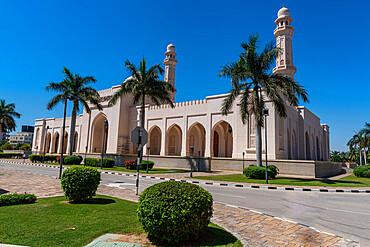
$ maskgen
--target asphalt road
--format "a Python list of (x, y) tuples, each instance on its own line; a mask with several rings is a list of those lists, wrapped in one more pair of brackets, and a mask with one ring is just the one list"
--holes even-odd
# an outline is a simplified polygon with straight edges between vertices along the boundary
[[(256, 189), (229, 187), (225, 187), (214, 185), (200, 185), (212, 194), (216, 202), (226, 203), (231, 205), (244, 207), (311, 226), (319, 230), (339, 235), (345, 238), (360, 242), (362, 246), (370, 246), (370, 194), (319, 192), (283, 191), (278, 190)], [(5, 169), (57, 177), (59, 169), (24, 165), (9, 164), (0, 162), (0, 169)], [(122, 176), (107, 174), (102, 174), (102, 184), (110, 186), (126, 188), (135, 190), (135, 177)], [(154, 184), (163, 181), (154, 179), (140, 178), (140, 191)], [(155, 175), (159, 178), (160, 174)]]

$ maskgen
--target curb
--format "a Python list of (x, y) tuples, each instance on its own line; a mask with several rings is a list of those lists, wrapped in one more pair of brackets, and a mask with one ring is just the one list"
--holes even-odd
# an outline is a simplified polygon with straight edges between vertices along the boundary
[[(342, 189), (320, 189), (302, 188), (275, 186), (257, 185), (235, 184), (222, 183), (208, 182), (189, 180), (179, 179), (167, 178), (151, 176), (144, 175), (140, 175), (139, 177), (146, 178), (162, 180), (167, 181), (178, 181), (191, 183), (198, 184), (210, 185), (230, 187), (246, 188), (255, 189), (281, 190), (289, 191), (318, 192), (324, 192), (345, 193), (370, 193), (370, 190), (364, 190)], [(39, 164), (8, 161), (1, 161), (7, 163), (28, 165), (44, 167), (59, 168), (58, 166), (52, 165)], [(101, 171), (101, 173), (107, 174), (118, 175), (122, 175), (127, 176), (136, 177), (136, 174), (130, 174), (117, 172), (113, 172)], [(64, 170), (68, 168), (63, 167)]]
[(213, 202), (216, 204), (240, 209), (249, 211), (255, 213), (271, 217), (278, 220), (293, 223), (302, 226), (307, 227), (319, 233), (323, 233), (328, 235), (340, 238), (356, 244), (360, 244), (359, 242), (349, 239), (347, 239), (341, 236), (323, 231), (319, 230), (314, 227), (304, 224), (290, 220), (278, 217), (268, 214), (264, 213), (254, 210), (239, 206), (236, 206), (228, 204), (217, 202)]

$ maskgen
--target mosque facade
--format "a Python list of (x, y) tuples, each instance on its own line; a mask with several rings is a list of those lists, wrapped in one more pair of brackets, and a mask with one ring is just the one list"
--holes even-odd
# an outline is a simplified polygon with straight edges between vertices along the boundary
[[(172, 96), (175, 106), (164, 105), (156, 106), (150, 103), (146, 104), (145, 128), (148, 133), (148, 141), (144, 153), (152, 156), (181, 157), (193, 156), (204, 157), (223, 157), (231, 159), (240, 159), (244, 153), (246, 159), (256, 159), (254, 116), (250, 116), (248, 123), (243, 125), (236, 102), (227, 116), (221, 114), (221, 105), (227, 94), (209, 96), (204, 99), (194, 101), (180, 102), (175, 101), (175, 92)], [(121, 97), (115, 106), (108, 107), (108, 102), (114, 93), (120, 89), (119, 85), (98, 92), (104, 110), (100, 111), (92, 106), (90, 115), (85, 111), (77, 117), (73, 151), (77, 153), (100, 154), (104, 148), (106, 154), (127, 156), (135, 154), (137, 150), (131, 142), (131, 131), (139, 125), (140, 107), (132, 104), (132, 97), (128, 95)], [(279, 117), (271, 101), (267, 100), (266, 105), (270, 113), (267, 119), (267, 131), (268, 135), (267, 152), (268, 159), (275, 160), (310, 160), (325, 161), (329, 160), (329, 126), (321, 123), (319, 117), (303, 106), (293, 107), (287, 103), (287, 118)], [(66, 118), (66, 127), (64, 135), (62, 131), (63, 118), (36, 119), (33, 142), (33, 151), (39, 153), (56, 154), (69, 150), (69, 135), (71, 118)], [(275, 21), (277, 26), (274, 32), (277, 46), (282, 48), (283, 52), (276, 58), (276, 66), (273, 70), (274, 74), (279, 73), (294, 78), (296, 68), (293, 63), (292, 37), (294, 30), (291, 24), (293, 20), (287, 8), (283, 7), (278, 11), (278, 17)], [(164, 80), (175, 86), (175, 72), (177, 63), (175, 46), (171, 43), (167, 48), (164, 61), (165, 69)], [(263, 154), (266, 149), (264, 133), (264, 128), (262, 134)], [(104, 120), (108, 120), (108, 127), (104, 135)], [(65, 141), (64, 150), (61, 150), (62, 137)], [(105, 135), (105, 146), (102, 141)]]

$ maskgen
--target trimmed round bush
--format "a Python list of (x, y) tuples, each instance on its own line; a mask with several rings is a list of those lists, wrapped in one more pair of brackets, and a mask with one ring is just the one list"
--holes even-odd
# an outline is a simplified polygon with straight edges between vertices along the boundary
[(370, 165), (365, 165), (367, 166), (358, 166), (353, 169), (353, 172), (356, 177), (359, 177), (370, 178)]
[[(140, 166), (139, 165), (139, 170), (146, 170), (148, 163), (148, 170), (151, 170), (154, 166), (155, 163), (152, 161), (142, 160)], [(126, 160), (124, 163), (125, 168), (129, 170), (136, 170), (137, 168), (137, 161), (135, 160)]]
[(100, 172), (93, 168), (89, 167), (73, 166), (63, 172), (61, 179), (61, 186), (64, 192), (66, 197), (71, 201), (86, 201), (91, 199), (95, 194), (99, 184), (100, 184), (101, 176)]
[(0, 206), (5, 206), (21, 204), (28, 204), (36, 202), (37, 198), (34, 194), (19, 194), (15, 193), (13, 194), (8, 194), (0, 195)]
[(213, 212), (212, 203), (213, 205), (213, 199), (210, 193), (197, 185), (184, 182), (174, 181), (168, 181), (156, 184), (144, 190), (139, 199), (138, 208), (138, 218), (142, 225), (144, 230), (151, 236), (155, 237), (165, 242), (172, 243), (178, 243), (198, 238), (208, 225)]
[[(86, 166), (99, 167), (101, 167), (101, 159), (93, 158), (86, 158)], [(103, 167), (107, 168), (111, 168), (114, 167), (115, 162), (114, 159), (108, 158), (103, 158)]]
[[(245, 176), (249, 178), (256, 179), (265, 179), (266, 168), (264, 166), (260, 167), (256, 166), (250, 166), (246, 168), (245, 167), (244, 172)], [(275, 178), (278, 173), (279, 169), (274, 165), (268, 165), (268, 178)]]
[(80, 165), (83, 159), (82, 156), (79, 156), (73, 155), (71, 156), (67, 156), (63, 161), (64, 164), (69, 165)]

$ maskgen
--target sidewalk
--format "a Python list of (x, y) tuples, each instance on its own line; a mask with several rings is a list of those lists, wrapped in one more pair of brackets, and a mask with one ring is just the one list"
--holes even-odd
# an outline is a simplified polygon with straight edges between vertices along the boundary
[[(342, 246), (350, 247), (355, 246), (360, 246), (356, 242), (350, 241), (334, 235), (317, 231), (309, 227), (292, 222), (273, 217), (247, 209), (240, 208), (216, 203), (214, 205), (214, 215), (212, 221), (224, 227), (231, 232), (242, 241), (245, 246), (311, 246), (333, 246), (337, 247)], [(28, 193), (36, 194), (39, 198), (46, 197), (63, 195), (60, 185), (60, 181), (54, 178), (22, 172), (5, 170), (0, 170), (0, 173), (5, 175), (0, 176), (0, 188), (9, 192)], [(100, 194), (133, 201), (137, 201), (138, 199), (133, 190), (116, 188), (100, 185), (97, 193)]]

